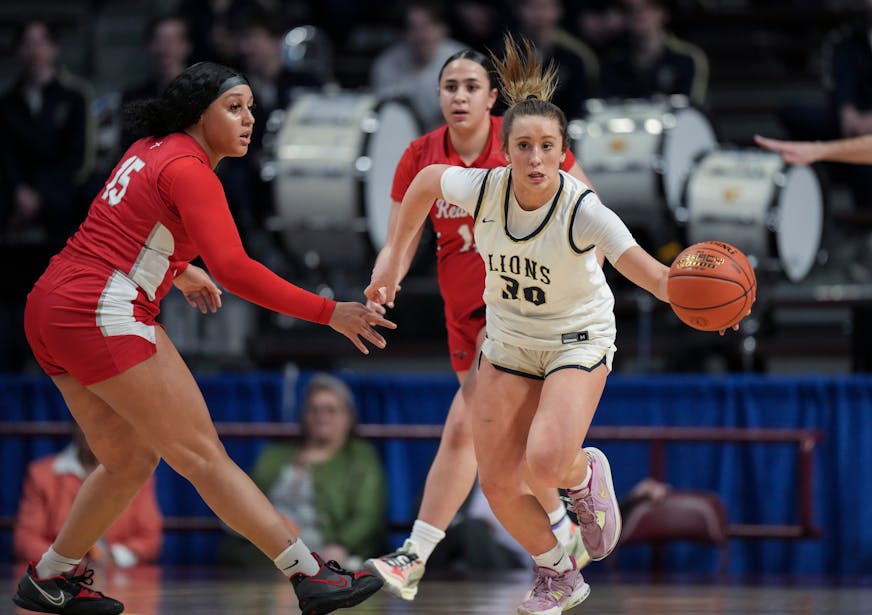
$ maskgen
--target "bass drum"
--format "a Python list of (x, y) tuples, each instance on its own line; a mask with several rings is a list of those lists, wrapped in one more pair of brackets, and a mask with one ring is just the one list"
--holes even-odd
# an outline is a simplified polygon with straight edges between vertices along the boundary
[(270, 226), (282, 236), (284, 248), (310, 266), (330, 269), (371, 268), (373, 255), (385, 244), (391, 202), (390, 191), (396, 166), (409, 143), (422, 134), (419, 121), (409, 105), (400, 100), (379, 100), (373, 95), (341, 92), (335, 94), (313, 93), (302, 94), (290, 105), (274, 135), (271, 167), (277, 215)]
[(799, 282), (809, 273), (816, 259), (821, 244), (824, 216), (824, 200), (818, 177), (809, 166), (787, 166), (778, 153), (755, 150), (714, 150), (701, 158), (689, 177), (686, 194), (687, 220), (687, 241), (693, 243), (710, 240), (718, 240), (732, 244), (763, 265), (776, 265), (791, 282)]
[(587, 101), (587, 117), (570, 122), (569, 128), (575, 154), (605, 204), (617, 213), (634, 232), (648, 235), (653, 245), (645, 247), (657, 247), (675, 236), (675, 220), (680, 219), (683, 187), (696, 159), (705, 152), (716, 147), (717, 141), (714, 129), (706, 116), (691, 106), (684, 95), (658, 99), (632, 99), (620, 101), (606, 101), (595, 99)]

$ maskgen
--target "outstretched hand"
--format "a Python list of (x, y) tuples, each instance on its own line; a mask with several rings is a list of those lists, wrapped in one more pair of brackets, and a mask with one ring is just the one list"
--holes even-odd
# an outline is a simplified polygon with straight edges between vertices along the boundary
[[(749, 307), (745, 315), (736, 323), (730, 327), (732, 330), (737, 331), (739, 330), (741, 321), (751, 314), (751, 308)], [(723, 336), (728, 329), (719, 329), (719, 335)]]
[[(737, 331), (739, 330), (739, 323), (737, 323), (731, 327), (732, 330)], [(725, 333), (727, 329), (721, 329), (720, 328), (719, 333), (720, 336), (724, 336)]]
[(767, 138), (763, 137), (759, 135), (755, 135), (754, 139), (756, 144), (765, 149), (781, 154), (785, 162), (792, 164), (810, 164), (820, 159), (820, 152), (821, 146), (819, 143), (810, 141), (789, 141)]
[(206, 271), (190, 263), (185, 271), (177, 276), (172, 282), (183, 294), (188, 303), (193, 307), (199, 309), (202, 314), (209, 312), (215, 313), (222, 306), (221, 297), (222, 292), (217, 286)]
[(386, 341), (373, 327), (380, 326), (390, 329), (396, 329), (396, 324), (386, 319), (374, 310), (356, 302), (338, 302), (329, 322), (330, 327), (344, 335), (364, 354), (369, 354), (369, 350), (363, 342), (361, 338), (365, 339), (377, 347), (383, 349), (386, 345)]
[(400, 269), (399, 263), (394, 263), (389, 249), (385, 248), (379, 256), (374, 267), (370, 283), (363, 292), (370, 302), (393, 308), (396, 294), (399, 289)]

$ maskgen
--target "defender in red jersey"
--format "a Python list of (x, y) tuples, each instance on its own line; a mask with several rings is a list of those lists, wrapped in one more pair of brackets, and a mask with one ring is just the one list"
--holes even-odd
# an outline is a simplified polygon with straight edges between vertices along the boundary
[[(498, 96), (491, 77), (491, 62), (482, 54), (469, 49), (450, 57), (440, 73), (439, 92), (445, 125), (413, 141), (405, 151), (396, 169), (391, 194), (390, 234), (395, 228), (401, 202), (417, 172), (431, 164), (447, 164), (464, 167), (493, 168), (506, 166), (501, 136), (503, 119), (489, 114)], [(389, 591), (407, 600), (413, 600), (427, 559), (472, 488), (476, 473), (476, 465), (467, 411), (458, 390), (449, 410), (439, 448), (428, 475), (420, 509), (410, 537), (399, 550), (383, 557), (367, 560), (366, 567), (383, 578)], [(436, 199), (428, 214), (437, 236), (437, 275), (444, 306), (451, 362), (461, 384), (466, 380), (484, 336), (485, 308), (483, 297), (485, 274), (483, 262), (476, 249), (473, 234), (473, 218), (456, 205)], [(588, 560), (577, 529), (571, 522), (555, 489), (538, 489), (533, 485), (536, 495), (549, 514), (554, 532), (583, 566)], [(591, 183), (568, 151), (562, 168), (587, 183)], [(407, 272), (421, 237), (421, 228), (403, 259), (403, 276)]]
[(382, 349), (386, 343), (373, 327), (395, 325), (361, 303), (331, 301), (294, 286), (247, 256), (214, 168), (222, 158), (246, 154), (253, 126), (253, 97), (246, 78), (230, 68), (201, 62), (179, 74), (160, 98), (132, 104), (127, 110), (134, 127), (149, 135), (130, 146), (92, 203), (86, 220), (50, 264), (29, 295), (25, 315), (25, 333), (37, 359), (56, 384), (101, 464), (84, 482), (52, 547), (24, 573), (13, 601), (23, 608), (52, 613), (113, 614), (124, 609), (119, 602), (83, 587), (92, 583), (93, 571), (76, 572), (82, 557), (95, 544), (153, 472), (160, 458), (191, 482), (214, 512), (228, 525), (253, 542), (290, 578), (304, 613), (320, 614), (359, 603), (381, 587), (382, 582), (371, 574), (346, 572), (335, 562), (323, 562), (298, 539), (251, 479), (229, 458), (221, 444), (198, 386), (165, 332), (155, 321), (161, 300), (174, 284), (202, 313), (219, 309), (221, 292), (205, 271), (188, 263), (199, 255), (213, 276), (231, 292), (271, 310), (328, 325), (349, 338), (361, 352), (368, 353), (364, 340)]

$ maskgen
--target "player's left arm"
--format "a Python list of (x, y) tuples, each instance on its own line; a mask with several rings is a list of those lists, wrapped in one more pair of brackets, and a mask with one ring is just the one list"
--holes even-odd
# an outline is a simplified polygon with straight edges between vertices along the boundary
[(662, 301), (669, 302), (667, 286), (668, 274), (669, 269), (639, 246), (635, 245), (625, 250), (613, 265), (622, 275), (638, 286), (649, 292)]
[(665, 302), (669, 302), (667, 286), (668, 267), (658, 261), (639, 246), (626, 226), (616, 213), (604, 206), (596, 194), (591, 193), (584, 198), (580, 212), (573, 221), (573, 242), (579, 246), (593, 245), (599, 247), (618, 272), (635, 284)]

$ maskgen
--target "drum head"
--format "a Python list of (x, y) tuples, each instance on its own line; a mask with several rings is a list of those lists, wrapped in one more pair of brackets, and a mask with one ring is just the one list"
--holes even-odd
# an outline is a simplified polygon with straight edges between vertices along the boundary
[(717, 143), (714, 131), (707, 117), (697, 109), (686, 108), (674, 112), (674, 125), (666, 133), (662, 151), (664, 196), (668, 207), (673, 213), (682, 203), (684, 187), (696, 160), (704, 153), (715, 148)]
[(371, 264), (373, 248), (380, 249), (385, 242), (391, 203), (390, 192), (394, 171), (403, 151), (421, 133), (416, 118), (409, 106), (400, 101), (381, 101), (372, 95), (348, 92), (303, 94), (290, 106), (276, 135), (274, 192), (276, 205), (276, 228), (280, 230), (284, 245), (290, 254), (329, 269), (369, 268)]
[(388, 223), (392, 201), (390, 195), (395, 169), (403, 153), (410, 143), (421, 134), (421, 129), (414, 113), (408, 105), (399, 101), (387, 100), (378, 107), (376, 130), (370, 134), (366, 149), (366, 155), (369, 159), (368, 170), (365, 175), (364, 204), (368, 230), (374, 249), (378, 251), (384, 246), (387, 237)]
[(793, 166), (785, 171), (786, 183), (779, 196), (777, 220), (776, 244), (780, 262), (787, 278), (793, 282), (801, 281), (809, 272), (814, 263), (820, 247), (823, 229), (823, 200), (821, 188), (817, 177), (809, 166)]

